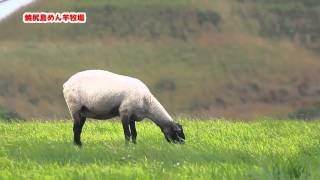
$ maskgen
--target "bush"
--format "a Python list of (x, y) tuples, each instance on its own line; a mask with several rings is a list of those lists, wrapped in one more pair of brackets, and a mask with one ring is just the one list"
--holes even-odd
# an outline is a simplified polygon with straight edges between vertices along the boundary
[(219, 24), (221, 20), (221, 16), (216, 12), (212, 11), (198, 11), (197, 14), (197, 18), (200, 25), (204, 24), (205, 23), (210, 23), (216, 26), (218, 26), (218, 24)]
[(309, 120), (313, 119), (320, 118), (320, 103), (319, 103), (312, 106), (307, 107), (303, 107), (298, 109), (294, 112), (290, 114), (289, 113), (289, 118), (300, 119), (305, 120)]
[(21, 119), (21, 118), (16, 112), (10, 111), (7, 110), (2, 107), (0, 107), (0, 120), (3, 120), (8, 121)]
[(172, 79), (162, 79), (155, 84), (155, 89), (161, 91), (175, 91), (176, 89), (176, 84), (174, 80)]

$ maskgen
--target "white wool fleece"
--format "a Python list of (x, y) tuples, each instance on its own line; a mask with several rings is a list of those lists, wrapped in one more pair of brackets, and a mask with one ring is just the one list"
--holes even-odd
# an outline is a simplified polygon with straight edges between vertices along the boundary
[(150, 118), (158, 124), (170, 121), (174, 121), (167, 112), (151, 93), (146, 85), (138, 79), (101, 70), (88, 70), (74, 74), (63, 86), (63, 93), (71, 115), (75, 112), (79, 111), (84, 107), (88, 110), (86, 113), (86, 117), (101, 119), (107, 119), (111, 117), (109, 114), (112, 110), (114, 108), (118, 107), (120, 115), (126, 115), (131, 116), (133, 113), (140, 121), (144, 118)]

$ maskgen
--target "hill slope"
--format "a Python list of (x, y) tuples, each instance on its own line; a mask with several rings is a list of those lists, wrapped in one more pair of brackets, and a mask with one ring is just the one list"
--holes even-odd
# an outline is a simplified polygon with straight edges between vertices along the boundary
[[(201, 1), (196, 3), (188, 0), (170, 1), (98, 1), (90, 2), (82, 0), (78, 1), (54, 1), (42, 0), (24, 9), (0, 23), (0, 103), (2, 107), (25, 118), (56, 118), (68, 116), (61, 92), (63, 82), (75, 72), (86, 69), (106, 69), (117, 73), (135, 76), (144, 81), (170, 112), (177, 114), (184, 113), (193, 115), (208, 116), (244, 117), (249, 118), (265, 115), (285, 115), (304, 106), (312, 106), (320, 101), (319, 73), (320, 69), (319, 56), (316, 52), (318, 35), (313, 33), (310, 41), (303, 43), (311, 30), (303, 30), (294, 36), (287, 33), (282, 22), (297, 22), (287, 18), (295, 18), (288, 15), (281, 17), (282, 13), (305, 11), (318, 8), (318, 3), (310, 5), (289, 0), (277, 6), (266, 5), (258, 1)], [(22, 24), (20, 15), (26, 11), (86, 11), (89, 19), (85, 25), (57, 24)], [(273, 24), (279, 25), (278, 29), (272, 31)], [(294, 24), (287, 23), (290, 29)], [(301, 19), (310, 17), (306, 15)]]

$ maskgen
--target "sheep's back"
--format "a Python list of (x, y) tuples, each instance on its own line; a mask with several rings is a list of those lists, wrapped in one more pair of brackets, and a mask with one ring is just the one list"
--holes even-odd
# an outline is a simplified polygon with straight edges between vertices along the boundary
[(73, 100), (73, 103), (77, 103), (81, 106), (85, 106), (90, 109), (94, 109), (97, 111), (106, 111), (105, 107), (111, 107), (116, 106), (120, 104), (124, 101), (130, 99), (130, 101), (134, 101), (135, 99), (139, 99), (146, 94), (149, 94), (150, 92), (143, 82), (135, 78), (130, 77), (116, 74), (110, 72), (98, 70), (88, 70), (76, 74), (71, 77), (64, 85), (64, 92), (65, 96), (71, 96)]

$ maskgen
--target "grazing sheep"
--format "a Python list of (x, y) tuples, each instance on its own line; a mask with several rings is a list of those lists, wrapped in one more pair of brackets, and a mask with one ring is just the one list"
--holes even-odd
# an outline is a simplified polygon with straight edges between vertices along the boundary
[(64, 97), (74, 122), (73, 128), (75, 144), (81, 146), (80, 134), (87, 117), (95, 119), (107, 119), (120, 116), (125, 136), (125, 142), (128, 143), (131, 135), (132, 143), (136, 143), (137, 131), (136, 133), (135, 121), (140, 121), (146, 118), (150, 119), (161, 128), (167, 141), (175, 143), (184, 143), (185, 138), (181, 124), (176, 123), (154, 96), (151, 93), (145, 84), (141, 81), (135, 78), (116, 74), (107, 71), (99, 70), (88, 70), (77, 73), (70, 78), (63, 86), (63, 91)]

